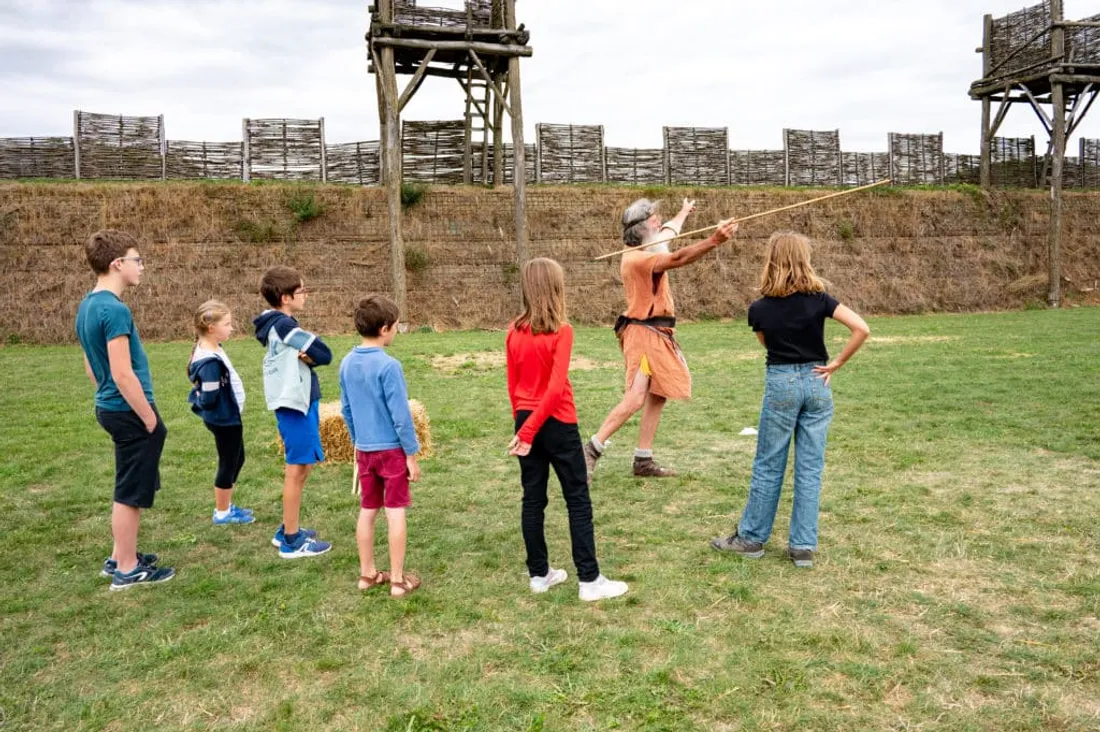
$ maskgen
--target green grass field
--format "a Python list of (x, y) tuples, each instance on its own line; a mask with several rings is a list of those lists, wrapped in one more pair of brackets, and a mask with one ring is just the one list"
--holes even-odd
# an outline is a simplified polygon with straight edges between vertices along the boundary
[[(599, 554), (605, 574), (631, 582), (630, 595), (593, 606), (578, 601), (561, 498), (552, 499), (547, 526), (552, 562), (569, 570), (570, 582), (541, 597), (528, 593), (519, 521), (518, 466), (505, 453), (510, 423), (499, 331), (400, 335), (392, 351), (404, 364), (411, 393), (429, 408), (438, 452), (413, 490), (408, 567), (425, 578), (425, 588), (406, 601), (358, 591), (350, 465), (320, 467), (307, 484), (302, 518), (336, 546), (321, 559), (281, 562), (268, 541), (279, 520), (281, 475), (273, 417), (263, 410), (259, 344), (245, 338), (226, 345), (249, 390), (246, 429), (248, 456), (236, 502), (256, 510), (258, 521), (247, 527), (211, 527), (213, 440), (186, 406), (188, 342), (149, 345), (157, 402), (169, 428), (157, 508), (145, 514), (140, 546), (179, 570), (171, 584), (111, 594), (97, 572), (110, 549), (109, 510), (113, 471), (109, 439), (94, 422), (91, 391), (76, 347), (0, 347), (0, 508), (4, 551), (0, 566), (0, 729), (571, 730), (957, 729), (964, 730), (1100, 729), (1100, 308), (871, 319), (872, 340), (834, 380), (836, 410), (827, 457), (818, 562), (812, 571), (795, 570), (783, 557), (790, 503), (787, 489), (766, 558), (750, 562), (710, 551), (708, 538), (729, 531), (746, 498), (754, 442), (737, 432), (757, 423), (764, 355), (743, 322), (685, 325), (680, 335), (695, 377), (695, 400), (668, 406), (656, 456), (684, 473), (679, 479), (640, 481), (628, 475), (637, 421), (619, 433), (592, 487)], [(583, 434), (590, 434), (621, 394), (623, 373), (610, 329), (580, 329), (572, 374)], [(336, 366), (320, 369), (326, 401), (338, 399)], [(830, 328), (829, 347), (838, 353), (846, 331)], [(354, 341), (330, 338), (339, 360)]]

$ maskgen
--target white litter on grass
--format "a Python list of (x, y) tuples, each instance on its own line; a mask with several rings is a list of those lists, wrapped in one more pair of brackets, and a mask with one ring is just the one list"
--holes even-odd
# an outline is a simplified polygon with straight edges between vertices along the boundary
[(740, 431), (739, 436), (754, 436), (758, 434), (757, 429), (752, 427), (745, 427)]

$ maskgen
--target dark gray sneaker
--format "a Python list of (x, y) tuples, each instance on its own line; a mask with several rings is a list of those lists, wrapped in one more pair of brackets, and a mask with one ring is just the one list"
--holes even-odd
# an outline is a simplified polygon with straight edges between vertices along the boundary
[(132, 572), (124, 573), (116, 569), (109, 590), (114, 591), (126, 590), (138, 585), (161, 583), (171, 580), (175, 575), (175, 569), (164, 567), (159, 568), (145, 564), (138, 564)]
[[(117, 568), (117, 561), (109, 557), (104, 562), (100, 575), (106, 578), (112, 578)], [(153, 566), (157, 565), (158, 557), (155, 553), (145, 554), (138, 552), (137, 557), (138, 563)]]
[(793, 562), (795, 567), (804, 568), (812, 568), (813, 565), (814, 551), (807, 549), (796, 549), (788, 548), (788, 556)]
[(754, 559), (761, 558), (764, 554), (764, 548), (762, 543), (750, 541), (739, 536), (735, 533), (727, 537), (717, 537), (711, 540), (710, 544), (713, 549), (724, 552), (735, 553), (745, 557)]
[(591, 485), (596, 464), (599, 459), (602, 455), (591, 442), (591, 439), (584, 442), (583, 450), (587, 473), (588, 484)]

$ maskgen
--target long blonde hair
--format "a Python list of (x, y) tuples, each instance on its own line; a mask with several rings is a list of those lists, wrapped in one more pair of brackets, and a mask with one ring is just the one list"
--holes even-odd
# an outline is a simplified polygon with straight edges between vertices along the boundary
[(198, 307), (194, 315), (193, 321), (196, 337), (200, 337), (207, 334), (211, 327), (230, 315), (231, 313), (228, 307), (220, 301), (214, 300), (208, 300)]
[(817, 276), (810, 261), (811, 243), (810, 238), (792, 231), (777, 231), (772, 234), (766, 246), (764, 267), (760, 279), (759, 290), (764, 297), (785, 297), (797, 292), (809, 293), (826, 291), (829, 283)]
[(558, 262), (548, 258), (536, 258), (527, 262), (523, 267), (521, 279), (521, 288), (524, 311), (513, 323), (518, 328), (529, 327), (534, 334), (556, 332), (566, 320), (566, 310), (563, 269)]

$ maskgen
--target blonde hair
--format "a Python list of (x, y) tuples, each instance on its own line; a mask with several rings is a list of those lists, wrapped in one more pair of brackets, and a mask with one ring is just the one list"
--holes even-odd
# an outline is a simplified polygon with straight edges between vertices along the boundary
[(777, 231), (772, 234), (766, 246), (764, 267), (760, 279), (759, 290), (764, 297), (784, 297), (799, 292), (805, 293), (824, 292), (830, 283), (817, 276), (810, 261), (811, 247), (811, 240), (805, 236), (792, 231)]
[(564, 275), (561, 265), (554, 260), (547, 258), (534, 258), (524, 265), (521, 278), (521, 289), (524, 312), (513, 322), (516, 328), (529, 327), (534, 334), (556, 332), (566, 319), (566, 308), (564, 288)]
[(193, 323), (196, 334), (196, 336), (200, 337), (207, 334), (212, 326), (220, 322), (231, 314), (229, 308), (222, 302), (215, 300), (208, 300), (198, 307), (194, 315)]

